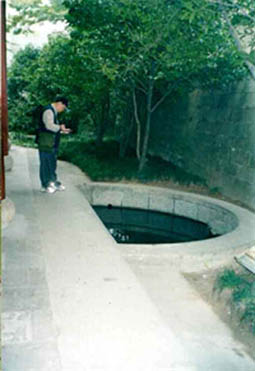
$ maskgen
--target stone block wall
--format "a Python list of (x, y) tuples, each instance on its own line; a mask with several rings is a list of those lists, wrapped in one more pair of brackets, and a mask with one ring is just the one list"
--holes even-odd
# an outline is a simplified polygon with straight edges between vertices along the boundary
[(159, 188), (155, 188), (147, 186), (141, 186), (105, 183), (89, 183), (80, 188), (92, 206), (112, 206), (124, 208), (131, 208), (157, 211), (185, 217), (208, 224), (213, 234), (226, 234), (236, 229), (239, 222), (237, 217), (234, 213), (212, 199), (210, 199), (193, 194), (180, 192)]
[(183, 168), (189, 173), (200, 176), (206, 180), (210, 188), (216, 188), (224, 195), (235, 201), (239, 201), (255, 209), (255, 80), (246, 80), (223, 91), (202, 92), (198, 90), (176, 102), (166, 101), (153, 115), (149, 149), (150, 154), (158, 156)]

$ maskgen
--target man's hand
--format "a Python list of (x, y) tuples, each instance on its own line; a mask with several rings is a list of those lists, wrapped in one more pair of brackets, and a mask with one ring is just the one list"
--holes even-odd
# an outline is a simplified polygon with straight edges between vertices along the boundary
[(70, 128), (66, 128), (64, 124), (61, 124), (60, 127), (61, 133), (65, 134), (69, 134), (72, 130)]

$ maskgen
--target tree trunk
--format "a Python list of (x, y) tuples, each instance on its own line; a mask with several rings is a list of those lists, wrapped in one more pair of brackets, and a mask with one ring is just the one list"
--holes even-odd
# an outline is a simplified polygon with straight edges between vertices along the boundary
[(101, 119), (98, 125), (96, 142), (96, 146), (99, 147), (102, 145), (105, 132), (106, 131), (109, 119), (110, 103), (110, 94), (107, 94), (106, 100), (105, 100), (103, 104), (102, 111)]
[(135, 122), (134, 119), (133, 110), (129, 108), (132, 107), (132, 100), (131, 102), (132, 97), (128, 96), (127, 98), (126, 96), (126, 103), (125, 109), (123, 113), (123, 119), (121, 127), (121, 133), (119, 141), (120, 145), (119, 152), (119, 156), (120, 158), (124, 158), (128, 147)]
[(137, 127), (136, 145), (136, 155), (138, 159), (139, 161), (141, 157), (140, 151), (141, 144), (141, 125), (138, 114), (137, 105), (135, 90), (135, 87), (133, 90), (133, 99), (134, 111), (134, 115)]
[(147, 96), (147, 104), (146, 123), (142, 151), (139, 163), (139, 168), (138, 172), (141, 173), (147, 160), (148, 144), (150, 133), (151, 120), (152, 110), (152, 100), (154, 84), (154, 81), (153, 76), (150, 80), (149, 86), (149, 90)]
[(131, 134), (133, 130), (135, 121), (134, 120), (133, 116), (130, 120), (131, 123), (128, 126), (127, 130), (123, 139), (120, 143), (120, 147), (119, 156), (120, 158), (124, 158), (125, 157), (128, 146), (128, 145), (130, 141)]

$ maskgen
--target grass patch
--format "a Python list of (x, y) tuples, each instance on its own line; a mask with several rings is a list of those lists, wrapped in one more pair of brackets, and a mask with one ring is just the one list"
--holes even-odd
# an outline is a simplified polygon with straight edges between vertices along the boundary
[[(125, 158), (119, 158), (119, 143), (111, 139), (106, 139), (101, 147), (97, 147), (89, 134), (86, 138), (78, 135), (62, 136), (59, 154), (59, 159), (67, 161), (77, 166), (89, 176), (94, 181), (123, 181), (127, 180), (134, 181), (138, 181), (144, 183), (156, 181), (166, 181), (170, 180), (178, 184), (187, 186), (194, 185), (206, 187), (206, 182), (202, 178), (188, 173), (169, 162), (165, 161), (158, 157), (154, 157), (148, 156), (148, 160), (142, 173), (138, 174), (138, 161), (135, 155), (135, 151), (131, 149), (128, 150)], [(26, 147), (36, 148), (35, 140), (35, 136), (22, 133), (11, 132), (10, 135), (12, 143)]]
[(18, 132), (11, 132), (9, 133), (11, 141), (11, 142), (16, 145), (19, 145), (25, 147), (33, 148), (37, 148), (37, 146), (35, 142), (35, 135), (29, 135), (24, 133)]
[(247, 271), (237, 271), (233, 269), (226, 269), (219, 274), (215, 282), (214, 291), (218, 291), (220, 293), (226, 290), (230, 291), (231, 306), (236, 315), (242, 325), (243, 324), (255, 337), (255, 283), (254, 274)]
[(133, 150), (129, 150), (125, 158), (119, 158), (119, 146), (118, 142), (111, 140), (106, 140), (100, 148), (96, 147), (95, 142), (90, 140), (88, 141), (81, 141), (74, 138), (66, 138), (61, 144), (59, 158), (75, 164), (89, 176), (93, 181), (109, 181), (132, 180), (138, 180), (145, 183), (150, 181), (159, 180), (172, 180), (181, 184), (189, 185), (191, 184), (206, 185), (205, 181), (199, 177), (190, 174), (168, 162), (156, 157), (149, 157), (142, 173), (138, 175), (138, 161)]

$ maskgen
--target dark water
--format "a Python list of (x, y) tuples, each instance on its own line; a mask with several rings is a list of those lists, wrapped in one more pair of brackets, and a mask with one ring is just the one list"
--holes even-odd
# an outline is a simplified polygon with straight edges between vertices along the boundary
[(110, 204), (108, 207), (104, 206), (94, 206), (94, 210), (118, 243), (133, 244), (147, 244), (170, 243), (194, 241), (206, 239), (214, 237), (211, 232), (209, 226), (206, 224), (189, 218), (178, 216), (172, 214), (154, 211), (129, 208), (113, 207)]

